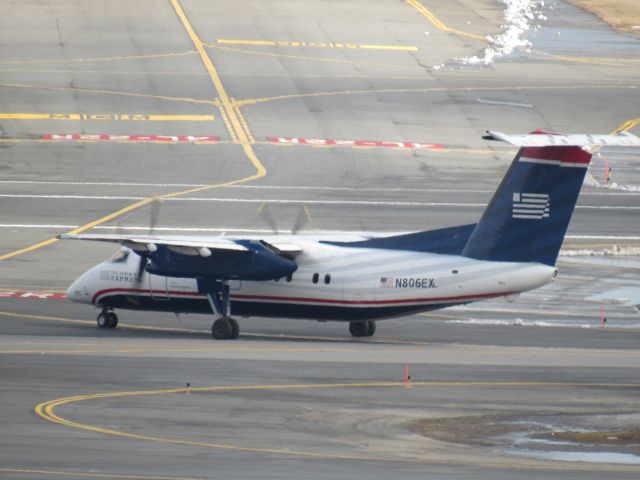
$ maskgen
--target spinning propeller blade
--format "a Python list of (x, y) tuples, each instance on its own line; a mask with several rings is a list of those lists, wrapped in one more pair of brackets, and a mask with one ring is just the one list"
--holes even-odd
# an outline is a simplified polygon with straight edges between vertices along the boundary
[[(153, 235), (153, 233), (158, 221), (161, 205), (162, 199), (154, 199), (150, 205), (149, 222), (148, 235)], [(139, 256), (139, 261), (137, 271), (137, 281), (138, 285), (142, 282), (142, 278), (148, 261), (148, 256), (150, 252), (137, 252)]]
[(302, 205), (294, 224), (291, 232), (294, 236), (296, 234), (311, 221), (311, 217), (308, 209), (306, 205)]
[[(279, 233), (274, 215), (268, 202), (263, 202), (258, 211), (260, 217), (271, 229), (274, 235), (278, 235)], [(289, 234), (295, 235), (311, 221), (311, 215), (306, 205), (302, 204), (298, 214)]]
[(152, 235), (157, 224), (158, 219), (162, 201), (161, 199), (156, 199), (151, 203), (150, 208), (150, 212), (149, 229), (148, 231), (149, 235)]
[(263, 202), (258, 210), (258, 213), (261, 219), (269, 226), (272, 231), (274, 235), (278, 235), (278, 230), (276, 222), (268, 202)]

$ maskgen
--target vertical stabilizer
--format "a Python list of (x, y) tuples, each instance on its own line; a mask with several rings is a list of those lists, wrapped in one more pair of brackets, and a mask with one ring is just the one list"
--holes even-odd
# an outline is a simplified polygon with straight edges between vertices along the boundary
[(521, 147), (510, 168), (463, 249), (462, 255), (472, 258), (493, 261), (532, 262), (554, 265), (571, 218), (592, 155), (579, 146), (542, 145)]

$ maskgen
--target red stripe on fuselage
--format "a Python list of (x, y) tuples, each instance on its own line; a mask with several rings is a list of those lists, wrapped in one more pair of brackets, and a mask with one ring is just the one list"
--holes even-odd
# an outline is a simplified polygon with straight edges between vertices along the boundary
[(169, 296), (185, 296), (206, 298), (206, 296), (197, 292), (171, 291), (160, 290), (117, 288), (112, 288), (110, 289), (106, 289), (96, 292), (92, 298), (92, 304), (96, 304), (97, 298), (107, 294), (115, 293), (124, 294), (131, 294), (135, 295), (144, 294), (148, 294), (152, 296), (160, 296), (164, 297)]
[[(397, 299), (389, 300), (348, 300), (316, 298), (251, 295), (231, 294), (231, 300), (246, 300), (298, 303), (316, 303), (321, 304), (363, 306), (411, 304), (418, 303), (424, 303), (428, 304), (432, 303), (455, 302), (486, 299), (504, 296), (513, 295), (520, 292), (503, 292), (499, 293), (494, 293), (448, 297), (430, 298)], [(153, 290), (113, 288), (99, 291), (92, 297), (92, 303), (95, 304), (97, 299), (108, 294), (116, 293), (125, 294), (146, 294), (160, 296), (178, 297), (182, 296), (206, 298), (205, 295), (195, 292), (169, 291), (170, 292)]]

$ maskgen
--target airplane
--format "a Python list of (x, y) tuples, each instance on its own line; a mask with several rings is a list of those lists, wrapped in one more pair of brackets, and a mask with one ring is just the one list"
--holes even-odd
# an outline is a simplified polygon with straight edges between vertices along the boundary
[(519, 294), (550, 283), (558, 274), (555, 264), (592, 156), (587, 148), (592, 145), (640, 146), (640, 138), (626, 132), (616, 135), (560, 134), (538, 130), (524, 135), (511, 135), (489, 131), (484, 139), (503, 141), (519, 147), (518, 152), (478, 223), (391, 236), (299, 235), (272, 235), (245, 237), (220, 236), (210, 237), (108, 234), (62, 234), (57, 238), (121, 243), (121, 250), (112, 258), (91, 268), (72, 283), (67, 291), (67, 299), (101, 308), (96, 321), (100, 328), (115, 328), (119, 321), (114, 309), (213, 314), (212, 337), (222, 340), (238, 338), (240, 331), (238, 321), (231, 316), (253, 316), (348, 322), (352, 337), (372, 337), (376, 330), (376, 320), (404, 316), (497, 297), (516, 298)]

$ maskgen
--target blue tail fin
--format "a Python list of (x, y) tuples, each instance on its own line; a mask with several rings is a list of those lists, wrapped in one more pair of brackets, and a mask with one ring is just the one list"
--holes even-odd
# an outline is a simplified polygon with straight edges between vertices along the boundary
[(567, 229), (592, 155), (578, 146), (529, 146), (520, 149), (509, 170), (463, 249), (462, 255), (471, 258), (494, 261), (537, 262), (554, 266)]

